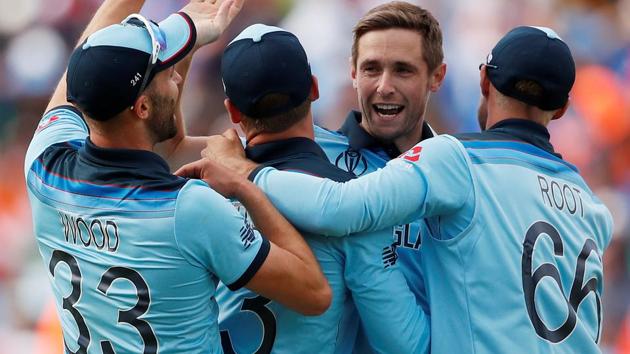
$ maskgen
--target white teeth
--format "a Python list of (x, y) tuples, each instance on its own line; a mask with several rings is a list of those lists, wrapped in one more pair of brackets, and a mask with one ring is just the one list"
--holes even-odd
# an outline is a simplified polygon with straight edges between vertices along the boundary
[(394, 109), (398, 109), (402, 106), (399, 105), (387, 104), (378, 104), (374, 105), (379, 109), (386, 110)]

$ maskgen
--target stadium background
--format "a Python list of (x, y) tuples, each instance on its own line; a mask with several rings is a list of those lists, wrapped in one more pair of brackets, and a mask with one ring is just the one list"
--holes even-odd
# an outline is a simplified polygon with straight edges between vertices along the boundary
[[(448, 65), (446, 82), (438, 94), (433, 96), (427, 120), (440, 132), (477, 131), (476, 109), (479, 96), (477, 68), (498, 38), (510, 28), (521, 23), (553, 27), (572, 48), (578, 67), (577, 81), (572, 93), (572, 107), (564, 118), (551, 124), (552, 140), (558, 151), (578, 166), (588, 182), (612, 210), (615, 221), (615, 235), (605, 257), (604, 327), (601, 344), (606, 354), (630, 353), (630, 158), (630, 0), (547, 0), (511, 1), (423, 0), (414, 2), (431, 10), (440, 22), (444, 33), (445, 59)], [(64, 69), (72, 46), (102, 0), (0, 0), (0, 353), (61, 353), (61, 341), (54, 326), (49, 287), (44, 268), (35, 245), (22, 171), (25, 150), (54, 86)], [(337, 128), (349, 109), (356, 106), (356, 96), (350, 84), (348, 61), (350, 53), (352, 27), (363, 13), (382, 1), (362, 0), (247, 0), (245, 8), (225, 35), (215, 44), (198, 52), (190, 73), (183, 104), (189, 133), (195, 135), (218, 133), (229, 126), (222, 104), (223, 94), (218, 72), (220, 55), (225, 44), (247, 25), (257, 22), (279, 25), (297, 34), (306, 48), (315, 75), (319, 78), (321, 98), (314, 106), (316, 121), (329, 128)], [(185, 1), (148, 0), (142, 12), (151, 18), (160, 19), (182, 7)]]

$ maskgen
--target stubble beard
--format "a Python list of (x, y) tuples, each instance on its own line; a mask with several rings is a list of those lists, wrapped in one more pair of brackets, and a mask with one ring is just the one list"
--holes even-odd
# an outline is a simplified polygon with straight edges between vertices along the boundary
[(149, 96), (154, 110), (154, 116), (150, 121), (149, 128), (154, 136), (156, 143), (162, 142), (176, 136), (177, 132), (177, 128), (174, 115), (176, 103), (175, 99), (159, 94), (154, 93)]

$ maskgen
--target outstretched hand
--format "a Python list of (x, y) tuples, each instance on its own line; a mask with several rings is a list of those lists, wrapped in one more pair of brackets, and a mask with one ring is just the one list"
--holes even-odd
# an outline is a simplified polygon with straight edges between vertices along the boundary
[(224, 31), (240, 11), (245, 0), (191, 0), (190, 3), (180, 10), (188, 15), (192, 19), (197, 31), (197, 38), (196, 47), (198, 48), (215, 41)]

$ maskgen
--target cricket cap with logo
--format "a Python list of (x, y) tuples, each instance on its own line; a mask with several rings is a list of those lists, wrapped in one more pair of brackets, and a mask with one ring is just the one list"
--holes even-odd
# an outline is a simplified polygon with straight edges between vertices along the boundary
[[(304, 49), (295, 35), (281, 28), (259, 24), (254, 24), (241, 32), (235, 39), (230, 42), (224, 51), (221, 64), (221, 71), (224, 88), (226, 95), (239, 111), (252, 118), (266, 118), (281, 114), (299, 106), (307, 99), (311, 91), (312, 81), (310, 66)], [(257, 106), (261, 99), (270, 94), (284, 95), (287, 99), (271, 107), (266, 107), (266, 111), (261, 111)]]
[[(544, 27), (520, 26), (509, 31), (496, 45), (488, 56), (486, 63), (486, 70), (489, 80), (497, 90), (503, 94), (544, 110), (555, 110), (563, 107), (566, 103), (575, 80), (576, 73), (575, 64), (569, 47), (552, 29)], [(530, 95), (516, 88), (516, 83), (523, 80), (529, 80), (537, 83), (542, 89), (542, 94)]]
[(156, 74), (172, 66), (185, 57), (194, 47), (196, 40), (196, 29), (190, 17), (184, 13), (175, 13), (159, 23), (152, 22), (137, 14), (133, 14), (119, 24), (112, 25), (95, 32), (73, 51), (68, 65), (67, 78), (67, 100), (75, 104), (92, 119), (103, 121), (110, 119), (124, 110), (131, 107)]

